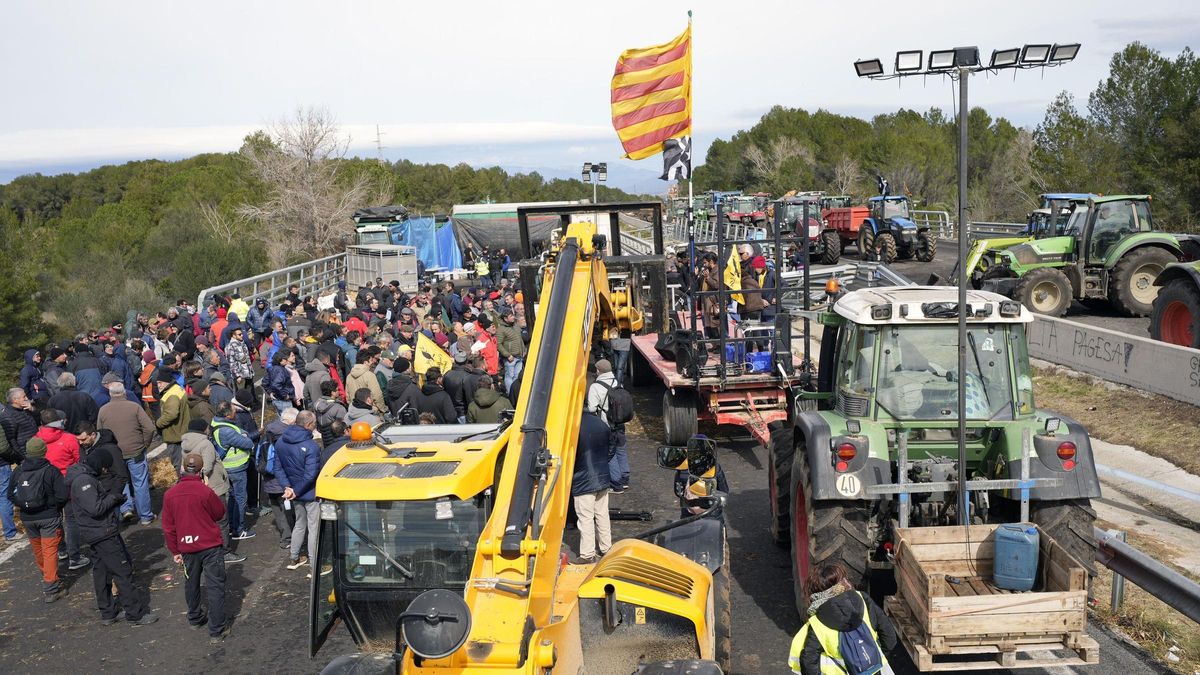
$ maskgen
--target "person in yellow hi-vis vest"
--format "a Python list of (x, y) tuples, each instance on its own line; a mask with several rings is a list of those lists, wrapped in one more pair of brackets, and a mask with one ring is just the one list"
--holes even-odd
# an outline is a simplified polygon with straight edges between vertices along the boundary
[(788, 660), (791, 671), (799, 675), (866, 675), (877, 673), (889, 675), (893, 672), (884, 653), (893, 651), (897, 644), (897, 635), (894, 627), (881, 608), (865, 595), (854, 589), (847, 580), (845, 571), (839, 564), (828, 564), (815, 569), (804, 583), (804, 591), (809, 599), (807, 622), (793, 639)]

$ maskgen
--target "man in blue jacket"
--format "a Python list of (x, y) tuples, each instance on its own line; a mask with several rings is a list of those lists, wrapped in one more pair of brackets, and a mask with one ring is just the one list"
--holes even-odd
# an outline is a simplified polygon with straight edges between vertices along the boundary
[(42, 355), (38, 349), (29, 349), (24, 353), (25, 363), (20, 372), (20, 386), (27, 394), (31, 400), (46, 399), (49, 395), (48, 388), (40, 368), (42, 361)]
[(254, 538), (256, 533), (246, 529), (244, 520), (248, 496), (247, 490), (248, 472), (255, 447), (255, 443), (235, 421), (236, 414), (230, 402), (223, 402), (217, 406), (216, 413), (210, 427), (216, 451), (229, 478), (231, 487), (227, 500), (231, 538), (238, 540)]
[(611, 544), (611, 526), (608, 506), (611, 483), (609, 472), (609, 458), (610, 430), (606, 422), (593, 413), (583, 412), (575, 456), (571, 492), (577, 516), (580, 535), (579, 557), (572, 562), (576, 564), (591, 564), (597, 559), (597, 542), (599, 547), (599, 556), (606, 554)]
[[(291, 559), (288, 569), (298, 569), (307, 562), (316, 570), (319, 510), (315, 494), (315, 486), (320, 464), (320, 447), (312, 436), (316, 426), (316, 416), (310, 411), (301, 411), (296, 418), (295, 424), (287, 428), (275, 445), (277, 469), (275, 476), (284, 488), (283, 500), (290, 500), (295, 514), (295, 524), (292, 532), (290, 549)], [(307, 534), (307, 558), (299, 552)]]

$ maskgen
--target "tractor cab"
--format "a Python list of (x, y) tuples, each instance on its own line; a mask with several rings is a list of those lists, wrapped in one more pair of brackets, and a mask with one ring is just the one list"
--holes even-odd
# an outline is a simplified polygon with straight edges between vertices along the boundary
[(820, 199), (820, 205), (823, 212), (831, 210), (835, 208), (848, 208), (852, 206), (853, 202), (853, 197), (842, 195), (837, 196), (822, 196)]
[(907, 197), (900, 195), (891, 195), (887, 196), (873, 197), (868, 200), (872, 217), (882, 220), (901, 220), (911, 222), (910, 204)]
[(315, 654), (339, 620), (344, 622), (356, 644), (365, 651), (393, 645), (398, 618), (415, 598), (430, 589), (445, 589), (461, 595), (470, 577), (476, 546), (493, 506), (493, 491), (498, 453), (489, 451), (506, 432), (495, 424), (390, 426), (377, 430), (352, 430), (352, 442), (338, 452), (324, 465), (316, 483), (321, 519), (317, 570), (312, 583), (310, 655)]

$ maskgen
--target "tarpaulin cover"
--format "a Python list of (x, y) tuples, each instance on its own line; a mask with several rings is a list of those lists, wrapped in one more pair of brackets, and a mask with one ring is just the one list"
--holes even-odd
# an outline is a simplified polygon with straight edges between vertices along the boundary
[(490, 213), (488, 214), (466, 214), (453, 216), (452, 221), (458, 242), (465, 248), (469, 242), (478, 251), (487, 246), (493, 251), (499, 248), (505, 248), (513, 260), (531, 257), (545, 249), (549, 241), (551, 231), (560, 226), (560, 218), (556, 216), (533, 215), (528, 218), (530, 233), (530, 240), (535, 250), (531, 252), (521, 252), (521, 239), (516, 213)]
[(453, 269), (462, 268), (461, 253), (452, 227), (444, 222), (440, 228), (433, 217), (410, 218), (402, 223), (393, 224), (390, 228), (393, 243), (414, 246), (418, 257), (427, 268), (443, 267)]

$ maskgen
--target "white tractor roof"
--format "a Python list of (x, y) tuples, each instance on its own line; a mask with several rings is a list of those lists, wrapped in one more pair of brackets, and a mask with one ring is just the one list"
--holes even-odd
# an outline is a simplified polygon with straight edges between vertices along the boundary
[[(957, 318), (953, 311), (958, 301), (958, 288), (946, 286), (898, 286), (862, 289), (849, 292), (836, 302), (833, 309), (839, 315), (855, 323), (863, 325), (956, 323)], [(967, 294), (967, 303), (971, 310), (968, 316), (968, 323), (1031, 323), (1034, 317), (1023, 305), (996, 293), (968, 289)], [(885, 319), (872, 319), (872, 309), (881, 305), (891, 305), (890, 317)], [(1016, 316), (1000, 316), (1000, 303), (1014, 303), (1018, 309)], [(927, 316), (926, 311), (936, 314), (933, 304), (949, 303), (949, 316)]]

